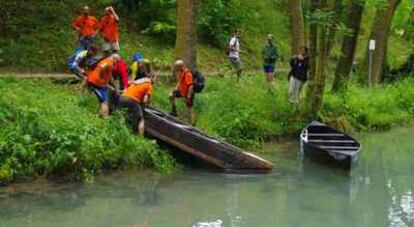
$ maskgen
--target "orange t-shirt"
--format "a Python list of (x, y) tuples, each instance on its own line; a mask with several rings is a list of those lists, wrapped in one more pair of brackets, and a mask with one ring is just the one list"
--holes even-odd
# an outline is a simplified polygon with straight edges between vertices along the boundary
[[(87, 79), (88, 83), (99, 87), (103, 87), (107, 86), (112, 76), (112, 72), (114, 67), (114, 62), (111, 58), (107, 58), (98, 63), (98, 64), (95, 68), (95, 69), (88, 73)], [(102, 72), (103, 73), (104, 73), (102, 79), (101, 76)]]
[(94, 35), (99, 26), (99, 24), (96, 18), (92, 16), (86, 16), (88, 17), (83, 16), (79, 16), (72, 22), (72, 26), (79, 28), (80, 30), (81, 35), (89, 37), (90, 36)]
[(143, 102), (144, 97), (147, 95), (152, 95), (153, 87), (151, 83), (152, 82), (143, 82), (145, 83), (135, 84), (134, 83), (129, 86), (123, 95), (137, 102)]
[(193, 76), (191, 72), (187, 69), (186, 69), (181, 73), (179, 75), (179, 89), (180, 91), (182, 96), (185, 97), (187, 96), (189, 89), (190, 86), (193, 85)]
[(118, 31), (118, 22), (113, 15), (105, 15), (100, 21), (100, 23), (101, 33), (106, 42), (114, 42), (118, 41), (119, 36)]

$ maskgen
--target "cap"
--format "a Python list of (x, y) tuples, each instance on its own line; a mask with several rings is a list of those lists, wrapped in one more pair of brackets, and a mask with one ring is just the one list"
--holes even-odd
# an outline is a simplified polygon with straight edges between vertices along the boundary
[(174, 66), (184, 66), (184, 62), (181, 60), (177, 60), (176, 62), (175, 60)]

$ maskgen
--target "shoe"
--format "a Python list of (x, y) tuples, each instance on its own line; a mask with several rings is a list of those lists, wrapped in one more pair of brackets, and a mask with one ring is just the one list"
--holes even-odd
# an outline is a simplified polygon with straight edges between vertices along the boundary
[(173, 111), (168, 114), (175, 117), (177, 117), (178, 116), (176, 112)]

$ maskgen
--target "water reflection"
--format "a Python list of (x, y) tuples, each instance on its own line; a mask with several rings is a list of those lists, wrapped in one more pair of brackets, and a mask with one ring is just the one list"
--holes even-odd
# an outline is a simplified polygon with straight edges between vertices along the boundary
[(263, 148), (264, 155), (276, 162), (276, 171), (266, 175), (244, 175), (224, 174), (198, 170), (184, 171), (176, 174), (163, 176), (152, 172), (128, 173), (120, 173), (97, 178), (95, 184), (54, 184), (46, 181), (0, 188), (0, 226), (138, 226), (143, 227), (156, 226), (231, 227), (261, 226), (414, 226), (414, 201), (413, 152), (412, 129), (401, 129), (390, 132), (371, 135), (358, 135), (365, 146), (358, 165), (350, 175), (329, 167), (322, 166), (298, 155), (298, 145), (294, 142), (267, 146)]

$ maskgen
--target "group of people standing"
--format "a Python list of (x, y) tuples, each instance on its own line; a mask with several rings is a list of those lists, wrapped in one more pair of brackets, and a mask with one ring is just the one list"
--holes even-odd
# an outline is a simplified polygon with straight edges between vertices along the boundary
[[(134, 54), (129, 68), (127, 64), (118, 54), (120, 50), (119, 39), (119, 18), (114, 9), (109, 6), (105, 8), (105, 16), (99, 21), (94, 17), (90, 15), (90, 10), (88, 6), (82, 7), (82, 14), (73, 20), (71, 26), (78, 34), (78, 44), (74, 55), (69, 58), (68, 64), (70, 71), (83, 80), (85, 84), (97, 97), (100, 104), (99, 114), (104, 117), (109, 115), (113, 110), (124, 109), (127, 113), (127, 122), (132, 128), (132, 129), (140, 134), (144, 134), (144, 129), (143, 106), (149, 104), (153, 89), (153, 84), (155, 77), (151, 69), (151, 62), (140, 53)], [(170, 96), (172, 108), (171, 114), (177, 115), (175, 98), (184, 98), (186, 106), (190, 109), (192, 123), (194, 123), (195, 117), (195, 112), (193, 106), (194, 97), (193, 84), (193, 74), (185, 67), (185, 63), (181, 60), (177, 60), (174, 65), (178, 73), (178, 82)], [(102, 36), (103, 44), (99, 49), (96, 44), (96, 40), (98, 33)]]
[[(289, 101), (294, 104), (298, 104), (300, 100), (301, 91), (305, 82), (307, 81), (308, 76), (307, 76), (309, 68), (309, 56), (307, 47), (302, 47), (301, 51), (292, 57), (290, 61), (290, 71), (288, 75), (289, 83)], [(262, 50), (263, 68), (268, 85), (269, 92), (273, 92), (276, 87), (275, 76), (275, 69), (276, 63), (279, 58), (279, 52), (277, 47), (274, 42), (273, 34), (268, 34), (266, 43)], [(243, 64), (240, 55), (244, 53), (240, 47), (240, 39), (242, 34), (240, 29), (236, 29), (228, 44), (228, 56), (231, 63), (236, 71), (238, 82), (243, 72)]]

